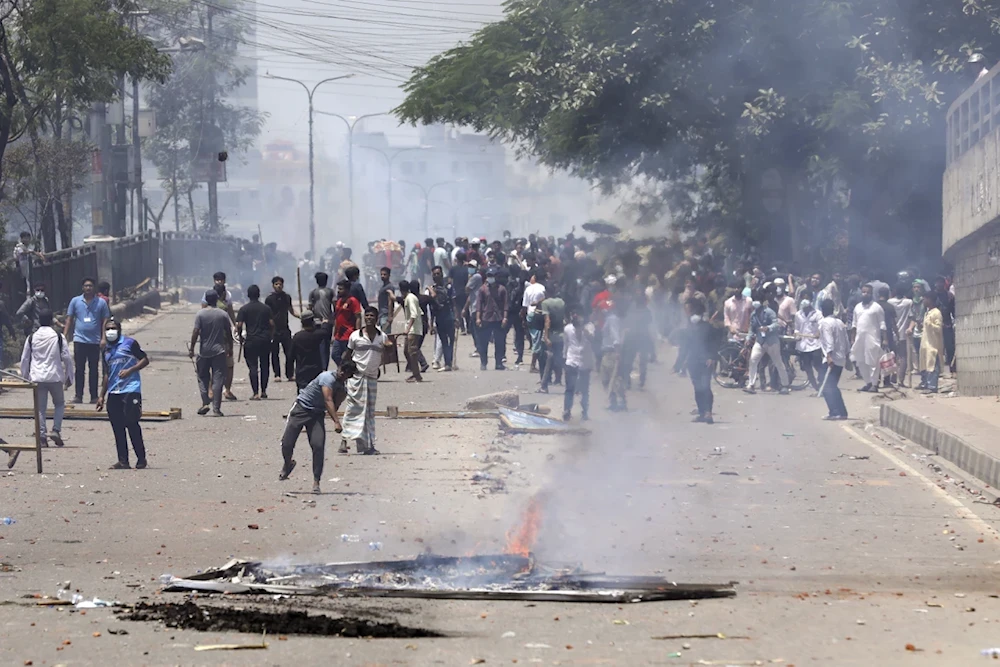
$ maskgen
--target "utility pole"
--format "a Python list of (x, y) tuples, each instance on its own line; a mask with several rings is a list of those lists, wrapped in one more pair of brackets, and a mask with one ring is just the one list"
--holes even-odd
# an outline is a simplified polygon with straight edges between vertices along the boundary
[[(315, 212), (314, 191), (315, 187), (314, 178), (314, 105), (313, 101), (316, 90), (324, 83), (353, 77), (354, 73), (325, 79), (318, 82), (310, 89), (308, 85), (296, 79), (268, 74), (264, 77), (278, 80), (282, 80), (297, 83), (305, 89), (308, 97), (309, 173), (309, 182), (310, 186), (309, 193), (310, 212), (309, 225), (309, 248), (311, 255), (315, 259)], [(353, 235), (353, 222), (350, 233)]]
[[(213, 159), (209, 161), (210, 166), (208, 177), (208, 191), (209, 213), (208, 229), (210, 233), (218, 233), (219, 229), (218, 208), (218, 201), (217, 160)], [(215, 71), (211, 67), (208, 119), (209, 126), (213, 128), (212, 136), (214, 137), (216, 84)], [(210, 54), (213, 48), (213, 9), (210, 5), (207, 9), (207, 24), (206, 49)]]
[(139, 207), (140, 205), (139, 228), (140, 233), (147, 231), (147, 222), (145, 202), (143, 191), (141, 156), (141, 142), (139, 126), (139, 80), (134, 77), (132, 83), (133, 92), (132, 141), (134, 153), (134, 190)]

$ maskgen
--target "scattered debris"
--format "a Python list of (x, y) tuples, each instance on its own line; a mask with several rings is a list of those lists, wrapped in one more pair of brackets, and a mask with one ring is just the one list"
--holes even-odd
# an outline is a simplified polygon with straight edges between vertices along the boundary
[(466, 401), (464, 407), (468, 410), (486, 410), (495, 409), (500, 407), (517, 408), (519, 405), (519, 392), (515, 390), (504, 391), (481, 395), (470, 398)]
[(501, 427), (510, 433), (533, 434), (543, 435), (548, 434), (590, 434), (588, 429), (572, 425), (565, 422), (525, 411), (502, 407), (498, 407)]
[(717, 633), (715, 634), (685, 634), (654, 636), (650, 638), (654, 640), (668, 640), (691, 639), (715, 639), (748, 640), (752, 638), (748, 636), (732, 636), (721, 633)]

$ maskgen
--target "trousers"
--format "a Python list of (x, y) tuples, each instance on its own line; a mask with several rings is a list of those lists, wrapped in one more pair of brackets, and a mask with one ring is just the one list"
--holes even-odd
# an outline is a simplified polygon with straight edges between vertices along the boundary
[(755, 342), (751, 352), (748, 383), (748, 388), (754, 388), (757, 382), (760, 363), (765, 353), (766, 353), (778, 372), (782, 388), (789, 386), (789, 379), (781, 353), (779, 340), (776, 340), (772, 343), (763, 344), (759, 341)]
[(89, 364), (89, 376), (86, 377), (89, 381), (90, 400), (96, 400), (98, 393), (98, 371), (100, 355), (100, 344), (81, 343), (77, 342), (74, 345), (74, 356), (76, 391), (76, 398), (81, 402), (83, 398), (84, 383), (86, 372), (85, 366)]
[(842, 394), (839, 388), (839, 382), (843, 371), (843, 367), (835, 365), (832, 366), (826, 365), (824, 375), (821, 379), (821, 384), (825, 381), (822, 394), (828, 408), (828, 415), (838, 417), (847, 417), (848, 415)]
[(281, 371), (280, 356), (279, 352), (283, 350), (285, 357), (285, 372), (284, 377), (288, 380), (293, 380), (294, 364), (294, 359), (291, 355), (291, 332), (287, 329), (283, 331), (276, 331), (273, 339), (271, 343), (271, 363), (274, 376), (279, 379), (282, 376)]
[(312, 467), (314, 481), (320, 481), (322, 477), (325, 454), (325, 412), (313, 413), (306, 411), (296, 402), (287, 417), (285, 429), (281, 441), (281, 449), (286, 469), (290, 465), (296, 442), (301, 431), (305, 428), (312, 453)]
[(580, 393), (580, 403), (582, 410), (582, 416), (587, 417), (589, 409), (589, 395), (591, 375), (591, 370), (567, 365), (565, 369), (564, 417), (568, 417), (571, 413), (575, 395)]
[(479, 357), (481, 367), (485, 367), (488, 361), (490, 341), (494, 342), (495, 352), (495, 367), (499, 369), (502, 367), (505, 354), (506, 342), (502, 334), (502, 327), (500, 321), (484, 321), (478, 331), (478, 339)]
[(257, 395), (261, 392), (266, 393), (269, 379), (269, 359), (271, 351), (271, 341), (248, 341), (245, 346), (244, 351), (245, 360), (249, 371), (250, 381), (253, 394)]
[[(223, 387), (227, 372), (227, 357), (226, 352), (212, 357), (198, 357), (196, 368), (197, 369), (198, 383), (201, 399), (203, 406), (211, 404), (216, 411), (221, 411), (221, 404), (223, 392)], [(209, 389), (211, 385), (213, 397), (209, 398)]]
[(687, 370), (693, 386), (696, 404), (699, 414), (703, 416), (712, 413), (714, 402), (714, 396), (711, 388), (712, 376), (712, 368), (704, 364), (691, 364)]
[[(128, 450), (128, 438), (130, 437), (137, 461), (146, 462), (146, 452), (140, 422), (142, 411), (142, 404), (141, 393), (123, 393), (121, 394), (109, 394), (106, 403), (106, 408), (115, 438), (118, 459), (120, 463), (128, 464), (129, 459)], [(221, 395), (221, 385), (216, 395)], [(225, 354), (220, 356), (225, 360)]]
[(546, 346), (547, 350), (546, 359), (541, 375), (541, 387), (546, 390), (549, 383), (553, 381), (558, 384), (561, 380), (564, 362), (563, 353), (564, 344), (562, 340), (557, 340), (550, 337), (550, 344)]
[(39, 382), (37, 387), (40, 433), (43, 444), (47, 438), (46, 418), (49, 396), (52, 398), (54, 410), (53, 431), (58, 434), (60, 433), (65, 410), (64, 386), (63, 382)]
[(423, 336), (412, 334), (407, 334), (406, 339), (404, 353), (407, 363), (407, 367), (413, 377), (418, 380), (422, 379), (420, 367), (420, 346)]
[[(451, 367), (453, 363), (456, 324), (453, 319), (439, 318), (436, 323), (437, 337), (437, 342), (440, 346), (445, 366)], [(437, 350), (435, 350), (435, 361), (440, 361), (437, 355)]]

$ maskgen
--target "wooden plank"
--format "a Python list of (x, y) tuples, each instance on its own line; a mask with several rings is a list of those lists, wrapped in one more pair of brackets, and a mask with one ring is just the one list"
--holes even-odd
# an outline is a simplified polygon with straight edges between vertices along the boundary
[[(72, 405), (67, 405), (64, 415), (64, 419), (87, 420), (97, 420), (106, 421), (107, 417), (105, 412), (98, 412), (91, 407), (74, 409)], [(182, 418), (181, 408), (172, 408), (168, 411), (142, 411), (141, 421), (168, 421)], [(23, 419), (34, 417), (33, 410), (29, 408), (0, 408), (0, 418)], [(53, 418), (54, 412), (51, 408), (47, 413), (48, 418)]]
[(647, 590), (636, 590), (622, 589), (603, 591), (545, 590), (440, 589), (425, 589), (337, 588), (332, 586), (324, 588), (331, 597), (386, 597), (463, 600), (495, 600), (549, 602), (609, 603), (618, 604), (673, 600), (691, 600), (730, 597), (736, 596), (735, 590), (710, 586), (701, 587), (691, 586), (683, 589)]
[(9, 452), (18, 451), (34, 451), (38, 448), (36, 444), (24, 444), (2, 443), (0, 446), (0, 450)]

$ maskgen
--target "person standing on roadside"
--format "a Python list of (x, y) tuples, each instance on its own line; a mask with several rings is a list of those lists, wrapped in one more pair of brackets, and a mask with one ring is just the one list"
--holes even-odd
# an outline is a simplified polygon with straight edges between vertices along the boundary
[[(212, 409), (214, 416), (223, 417), (221, 409), (222, 392), (227, 370), (227, 362), (233, 353), (232, 323), (227, 313), (218, 308), (218, 293), (213, 289), (205, 293), (205, 306), (196, 315), (189, 351), (189, 358), (195, 358), (195, 345), (200, 343), (196, 368), (202, 405), (197, 411), (199, 415), (205, 415)], [(210, 399), (209, 394), (210, 388), (212, 392)]]
[(906, 380), (912, 357), (909, 335), (910, 331), (910, 326), (913, 320), (914, 303), (907, 295), (910, 286), (903, 282), (894, 287), (894, 296), (888, 300), (895, 310), (896, 314), (895, 349), (898, 369), (897, 373), (890, 377), (890, 381), (902, 387), (906, 387)]
[(403, 299), (405, 345), (404, 352), (411, 375), (407, 378), (406, 382), (422, 382), (419, 357), (420, 343), (423, 336), (423, 315), (417, 295), (411, 292), (410, 282), (404, 280), (399, 283), (399, 289)]
[(687, 341), (686, 367), (693, 386), (698, 415), (694, 418), (694, 422), (714, 424), (713, 411), (714, 398), (711, 388), (713, 367), (718, 346), (716, 334), (710, 322), (705, 319), (706, 306), (701, 299), (689, 298), (685, 304), (690, 324), (685, 330)]
[(28, 381), (37, 384), (39, 435), (43, 446), (47, 446), (46, 414), (50, 395), (53, 402), (54, 412), (53, 429), (51, 438), (57, 446), (62, 447), (61, 427), (65, 408), (64, 390), (72, 387), (73, 361), (68, 344), (60, 333), (53, 328), (53, 314), (49, 311), (42, 311), (38, 314), (39, 328), (28, 336), (23, 348), (20, 366), (21, 375)]
[(44, 283), (36, 283), (34, 287), (34, 293), (24, 301), (15, 314), (15, 318), (19, 320), (22, 324), (23, 330), (26, 336), (35, 331), (41, 326), (39, 319), (39, 314), (43, 312), (53, 312), (46, 294), (46, 288)]
[[(237, 337), (244, 345), (244, 356), (250, 375), (250, 381), (253, 394), (250, 400), (267, 399), (268, 371), (270, 352), (275, 330), (271, 309), (260, 301), (260, 288), (256, 285), (250, 285), (247, 289), (248, 303), (242, 306), (237, 314)], [(244, 338), (244, 327), (246, 327), (246, 338)]]
[(594, 351), (596, 329), (593, 323), (585, 321), (581, 314), (580, 306), (574, 305), (567, 309), (569, 321), (564, 328), (565, 362), (565, 385), (563, 421), (570, 421), (575, 394), (579, 394), (583, 421), (588, 421), (589, 403), (589, 394), (591, 374), (596, 362)]
[(479, 355), (481, 371), (487, 369), (489, 346), (490, 342), (494, 341), (495, 355), (495, 370), (501, 371), (506, 370), (503, 361), (505, 354), (506, 342), (502, 334), (507, 321), (508, 303), (506, 287), (498, 283), (497, 275), (498, 271), (496, 267), (490, 267), (487, 271), (485, 284), (479, 290), (476, 318), (477, 329), (480, 329), (479, 340), (480, 344)]
[(394, 345), (385, 334), (376, 327), (378, 312), (376, 308), (369, 307), (364, 313), (364, 326), (352, 333), (348, 343), (349, 361), (345, 359), (345, 363), (351, 363), (355, 365), (353, 376), (346, 380), (347, 400), (344, 413), (343, 439), (339, 452), (348, 453), (348, 440), (355, 440), (358, 454), (377, 455), (375, 429), (375, 418), (377, 391), (377, 380), (385, 348)]
[(280, 276), (275, 276), (272, 280), (272, 293), (266, 298), (265, 305), (271, 309), (271, 318), (274, 324), (274, 332), (271, 344), (271, 364), (275, 382), (280, 382), (282, 377), (279, 351), (283, 350), (285, 357), (285, 372), (284, 377), (290, 382), (294, 380), (294, 359), (291, 353), (291, 346), (292, 336), (290, 330), (288, 316), (298, 317), (294, 310), (291, 296), (284, 291), (284, 279)]
[(346, 279), (337, 282), (337, 298), (334, 310), (334, 328), (331, 358), (335, 365), (339, 366), (342, 361), (347, 350), (347, 344), (352, 333), (362, 326), (363, 309), (358, 300), (350, 294), (350, 282)]
[(837, 315), (837, 304), (833, 299), (827, 298), (820, 303), (823, 317), (818, 326), (821, 353), (826, 364), (825, 375), (819, 379), (823, 390), (822, 395), (828, 407), (828, 415), (823, 419), (830, 420), (843, 420), (849, 417), (838, 385), (848, 358), (850, 343), (846, 326)]
[(537, 308), (543, 318), (543, 342), (546, 353), (546, 359), (540, 373), (540, 392), (547, 393), (550, 382), (558, 385), (562, 383), (562, 377), (564, 353), (563, 346), (563, 331), (565, 327), (565, 303), (559, 292), (558, 282), (550, 295), (539, 303)]
[(465, 252), (459, 248), (453, 254), (454, 260), (451, 267), (448, 271), (449, 282), (454, 291), (454, 306), (456, 326), (456, 336), (459, 331), (464, 334), (467, 330), (463, 312), (468, 296), (466, 289), (469, 277), (469, 272), (465, 262), (466, 258)]
[(84, 381), (86, 371), (85, 366), (89, 365), (89, 386), (91, 403), (96, 404), (98, 397), (98, 369), (101, 350), (106, 344), (104, 334), (107, 323), (111, 318), (110, 310), (106, 302), (95, 294), (95, 281), (91, 278), (84, 278), (82, 285), (82, 295), (74, 296), (67, 309), (66, 338), (73, 341), (76, 376), (76, 394), (74, 402), (78, 404), (83, 402)]
[[(310, 292), (308, 299), (308, 308), (319, 323), (330, 322), (332, 332), (333, 314), (333, 292), (327, 287), (329, 278), (328, 274), (324, 272), (317, 272), (314, 277), (317, 287)], [(330, 340), (325, 340), (321, 346), (322, 370), (327, 370), (330, 358)]]
[(923, 297), (925, 315), (924, 315), (919, 358), (920, 362), (921, 382), (918, 388), (928, 393), (938, 393), (938, 385), (940, 373), (943, 365), (942, 356), (945, 352), (947, 341), (945, 337), (945, 319), (941, 309), (941, 301), (946, 301), (939, 291), (925, 293)]
[(432, 269), (432, 283), (429, 289), (432, 300), (431, 305), (432, 322), (431, 333), (437, 336), (432, 367), (439, 371), (452, 371), (455, 336), (454, 301), (455, 293), (452, 286), (445, 284), (444, 271), (442, 266), (438, 265)]
[(378, 326), (384, 332), (389, 333), (391, 328), (391, 324), (394, 317), (396, 304), (395, 287), (391, 281), (391, 268), (387, 266), (380, 268), (380, 277), (382, 284), (378, 292), (378, 303), (379, 319)]
[(140, 422), (142, 414), (142, 404), (140, 371), (149, 365), (150, 360), (135, 339), (121, 335), (120, 323), (110, 320), (106, 324), (105, 335), (107, 343), (103, 353), (103, 378), (101, 395), (97, 403), (97, 411), (103, 410), (106, 405), (115, 438), (118, 459), (111, 469), (129, 469), (128, 442), (129, 437), (136, 455), (136, 469), (147, 468), (146, 452)]
[(335, 372), (323, 371), (300, 392), (287, 416), (285, 429), (281, 441), (281, 449), (284, 463), (279, 476), (280, 481), (286, 480), (297, 465), (292, 457), (296, 441), (303, 428), (307, 430), (307, 435), (312, 452), (313, 492), (320, 493), (325, 454), (325, 419), (328, 414), (334, 424), (336, 432), (341, 433), (343, 428), (337, 413), (340, 405), (348, 394), (344, 383), (354, 375), (356, 368), (353, 362), (343, 362)]

